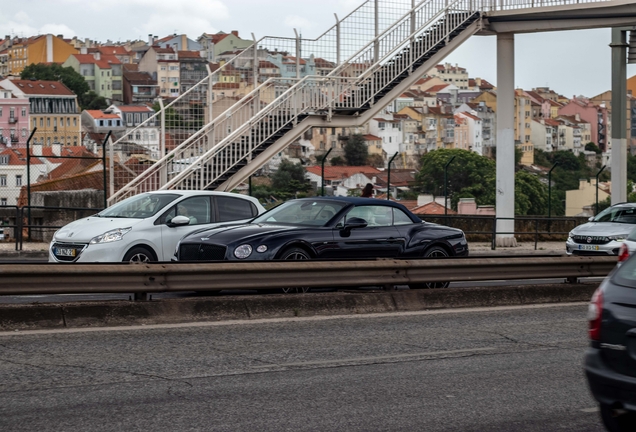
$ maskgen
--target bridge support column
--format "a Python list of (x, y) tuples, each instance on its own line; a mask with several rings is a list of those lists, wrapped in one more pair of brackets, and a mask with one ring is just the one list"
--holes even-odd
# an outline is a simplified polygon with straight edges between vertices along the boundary
[(515, 151), (514, 128), (515, 93), (514, 82), (514, 34), (510, 33), (497, 34), (497, 132), (496, 155), (496, 208), (497, 226), (496, 245), (500, 247), (516, 247), (516, 240), (513, 233), (514, 229), (515, 191)]
[(626, 31), (620, 28), (612, 28), (612, 41), (611, 45), (612, 51), (612, 85), (611, 122), (612, 126), (611, 137), (612, 148), (611, 153), (611, 203), (614, 204), (627, 201), (627, 190), (626, 186), (627, 174), (627, 126), (626, 111), (627, 107), (626, 70), (627, 45), (626, 38)]

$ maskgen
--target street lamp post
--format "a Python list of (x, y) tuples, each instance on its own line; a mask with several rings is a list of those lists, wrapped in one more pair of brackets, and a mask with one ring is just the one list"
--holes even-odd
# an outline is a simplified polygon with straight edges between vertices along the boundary
[(388, 164), (387, 186), (387, 200), (390, 200), (390, 183), (391, 165), (392, 163), (395, 158), (399, 153), (400, 152), (396, 152), (390, 160)]
[(323, 156), (321, 164), (321, 196), (324, 196), (324, 188), (325, 184), (324, 177), (324, 165), (328, 155), (333, 149), (333, 147), (329, 149), (327, 153)]
[(450, 164), (455, 158), (457, 156), (452, 156), (445, 165), (444, 170), (444, 195), (445, 199), (444, 208), (445, 206), (444, 213), (446, 218), (447, 214), (447, 210), (448, 210), (447, 206), (448, 202), (447, 193), (447, 185), (448, 181), (447, 178), (447, 174), (448, 168)]
[(598, 212), (598, 193), (599, 185), (598, 187), (599, 181), (599, 177), (601, 173), (606, 167), (606, 165), (603, 165), (596, 175), (596, 199), (595, 214), (599, 213)]

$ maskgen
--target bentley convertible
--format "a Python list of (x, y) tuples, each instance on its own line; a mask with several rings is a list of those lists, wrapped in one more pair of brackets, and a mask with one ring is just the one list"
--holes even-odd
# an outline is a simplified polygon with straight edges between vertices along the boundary
[[(438, 258), (468, 256), (468, 245), (464, 234), (461, 230), (431, 223), (424, 222), (399, 203), (368, 198), (332, 197), (314, 197), (288, 201), (255, 218), (248, 223), (224, 226), (196, 231), (182, 238), (176, 249), (175, 258), (180, 261), (249, 260), (255, 261), (266, 260), (351, 259), (380, 258)], [(447, 283), (417, 284), (410, 288), (448, 287)]]

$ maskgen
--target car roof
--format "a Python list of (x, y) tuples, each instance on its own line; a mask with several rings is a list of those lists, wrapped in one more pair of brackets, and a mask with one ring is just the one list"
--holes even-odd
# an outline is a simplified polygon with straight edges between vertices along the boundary
[(355, 197), (327, 196), (318, 196), (316, 197), (300, 198), (296, 200), (302, 201), (307, 200), (323, 200), (340, 201), (350, 203), (356, 205), (378, 205), (383, 206), (394, 207), (399, 208), (403, 210), (407, 208), (403, 204), (394, 201), (371, 198)]
[(182, 196), (206, 195), (217, 196), (221, 196), (238, 197), (251, 200), (251, 201), (258, 202), (258, 200), (254, 197), (247, 195), (229, 192), (225, 192), (206, 190), (157, 190), (155, 191), (150, 191), (145, 193), (154, 194), (178, 194)]

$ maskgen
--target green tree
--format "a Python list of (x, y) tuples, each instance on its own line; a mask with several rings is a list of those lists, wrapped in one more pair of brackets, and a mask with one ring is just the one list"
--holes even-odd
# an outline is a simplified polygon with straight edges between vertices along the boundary
[[(179, 113), (172, 107), (166, 108), (164, 113), (165, 117), (166, 128), (178, 128), (182, 127), (182, 119)], [(151, 108), (157, 113), (161, 110), (161, 105), (156, 101)]]
[(345, 156), (348, 164), (352, 166), (361, 166), (366, 164), (369, 156), (368, 152), (368, 148), (365, 141), (363, 136), (360, 134), (354, 134), (350, 136), (348, 141), (344, 148)]
[(597, 154), (601, 154), (601, 150), (600, 149), (596, 144), (592, 142), (588, 142), (585, 146), (585, 150), (588, 151), (593, 151)]
[(335, 156), (330, 159), (330, 164), (333, 166), (342, 166), (346, 165), (346, 160), (340, 156)]
[(304, 167), (300, 163), (296, 164), (288, 160), (283, 160), (276, 171), (270, 177), (272, 181), (272, 190), (282, 192), (289, 194), (294, 194), (297, 192), (307, 192), (310, 188), (310, 184), (308, 180), (305, 176), (306, 172)]
[(21, 74), (21, 78), (26, 80), (30, 79), (56, 81), (60, 81), (74, 93), (78, 96), (79, 102), (82, 107), (84, 106), (82, 98), (90, 89), (83, 76), (70, 67), (63, 67), (57, 63), (49, 64), (35, 63), (25, 67)]
[(542, 184), (538, 177), (525, 171), (520, 171), (515, 174), (515, 214), (520, 215), (542, 215), (547, 214), (548, 191), (546, 185)]
[(460, 198), (474, 197), (478, 205), (495, 205), (495, 182), (496, 168), (493, 160), (470, 151), (455, 149), (441, 149), (429, 152), (421, 157), (421, 168), (416, 178), (416, 185), (420, 192), (429, 193), (442, 197), (444, 193), (444, 166), (454, 155), (455, 158), (448, 168), (448, 192), (454, 206)]
[(84, 109), (97, 110), (101, 110), (106, 108), (109, 106), (105, 98), (99, 95), (93, 91), (88, 91), (90, 92), (85, 93), (82, 99), (82, 106)]

